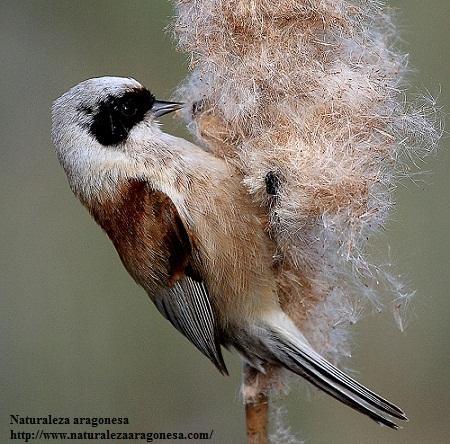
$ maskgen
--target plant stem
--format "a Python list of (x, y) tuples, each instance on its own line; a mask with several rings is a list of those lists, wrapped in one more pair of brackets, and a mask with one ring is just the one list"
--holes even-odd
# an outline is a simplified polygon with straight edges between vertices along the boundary
[(245, 407), (247, 436), (248, 444), (268, 444), (268, 416), (269, 398), (267, 392), (267, 387), (265, 383), (266, 376), (247, 364), (243, 363), (243, 395)]

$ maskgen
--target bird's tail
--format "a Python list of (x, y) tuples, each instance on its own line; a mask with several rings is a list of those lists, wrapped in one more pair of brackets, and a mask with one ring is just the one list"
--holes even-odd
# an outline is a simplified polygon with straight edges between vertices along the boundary
[[(341, 371), (313, 350), (307, 341), (286, 315), (276, 315), (277, 319), (270, 318), (256, 328), (259, 346), (258, 358), (267, 359), (280, 365), (303, 377), (317, 387), (338, 400), (372, 419), (378, 423), (394, 429), (399, 427), (386, 415), (403, 420), (407, 420), (405, 413), (398, 407), (365, 387), (352, 378)], [(254, 353), (249, 360), (253, 361), (255, 357)]]

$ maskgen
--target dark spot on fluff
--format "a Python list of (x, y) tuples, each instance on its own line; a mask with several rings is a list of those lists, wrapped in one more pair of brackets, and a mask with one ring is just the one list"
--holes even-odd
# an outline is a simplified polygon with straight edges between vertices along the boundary
[(276, 196), (278, 192), (280, 185), (280, 180), (278, 176), (275, 172), (271, 171), (270, 171), (266, 174), (265, 179), (266, 191), (268, 195)]
[[(146, 88), (138, 88), (126, 92), (120, 96), (109, 96), (99, 104), (94, 113), (92, 122), (89, 128), (90, 133), (96, 138), (99, 143), (106, 146), (116, 145), (125, 141), (131, 129), (136, 125), (142, 121), (145, 115), (152, 107), (155, 100), (154, 96)], [(92, 114), (92, 110), (85, 109), (86, 114)]]
[(192, 104), (192, 115), (195, 116), (203, 111), (204, 106), (205, 102), (204, 100), (200, 100), (195, 102)]

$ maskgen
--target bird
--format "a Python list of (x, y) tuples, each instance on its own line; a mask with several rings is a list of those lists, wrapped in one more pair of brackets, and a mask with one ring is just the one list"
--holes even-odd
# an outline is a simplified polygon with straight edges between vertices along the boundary
[(189, 141), (163, 132), (158, 118), (183, 108), (183, 103), (157, 100), (150, 90), (132, 78), (112, 77), (99, 77), (86, 80), (73, 87), (56, 100), (52, 107), (52, 140), (59, 161), (65, 171), (71, 189), (113, 243), (124, 266), (131, 276), (147, 293), (159, 312), (224, 374), (228, 374), (222, 352), (223, 348), (236, 350), (245, 362), (262, 373), (266, 364), (277, 365), (299, 375), (326, 393), (384, 426), (397, 429), (396, 419), (408, 420), (403, 410), (353, 379), (316, 352), (299, 329), (280, 306), (277, 291), (277, 269), (274, 259), (276, 247), (268, 232), (268, 223), (261, 208), (253, 202), (242, 181), (242, 175), (232, 164)]

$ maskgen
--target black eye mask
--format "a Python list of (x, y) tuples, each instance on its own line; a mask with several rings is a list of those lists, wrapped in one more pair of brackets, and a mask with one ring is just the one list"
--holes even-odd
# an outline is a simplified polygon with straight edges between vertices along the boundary
[(96, 138), (99, 143), (105, 146), (110, 146), (125, 142), (130, 131), (134, 126), (142, 121), (145, 115), (152, 107), (155, 101), (154, 96), (146, 89), (142, 88), (129, 91), (119, 97), (108, 96), (100, 105), (93, 116), (93, 120), (89, 128), (90, 133)]

